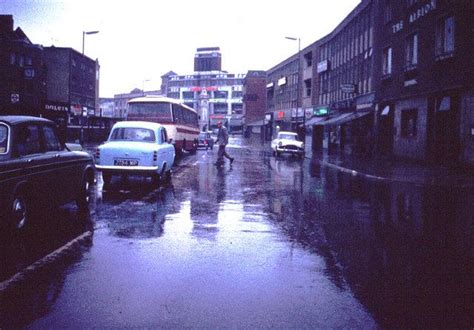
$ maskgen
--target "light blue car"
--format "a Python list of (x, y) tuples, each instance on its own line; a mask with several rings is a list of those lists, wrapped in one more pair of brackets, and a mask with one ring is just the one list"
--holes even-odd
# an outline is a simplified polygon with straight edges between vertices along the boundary
[(105, 190), (109, 185), (113, 175), (140, 175), (150, 177), (155, 185), (161, 180), (169, 180), (171, 176), (171, 171), (175, 158), (175, 149), (169, 142), (166, 130), (164, 126), (157, 123), (138, 121), (123, 121), (115, 124), (110, 133), (107, 141), (96, 149), (95, 156), (95, 166), (97, 170), (102, 172)]

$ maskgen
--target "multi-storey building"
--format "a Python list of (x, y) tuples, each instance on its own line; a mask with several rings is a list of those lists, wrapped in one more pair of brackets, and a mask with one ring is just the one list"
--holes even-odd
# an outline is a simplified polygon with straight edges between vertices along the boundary
[(242, 120), (243, 114), (242, 91), (243, 80), (246, 74), (232, 74), (221, 70), (221, 54), (218, 47), (210, 48), (198, 48), (195, 57), (195, 72), (187, 75), (179, 75), (171, 71), (162, 77), (162, 90), (166, 96), (180, 100), (198, 111), (200, 120), (200, 125), (202, 129), (210, 129), (215, 128), (218, 121), (224, 121), (231, 132), (241, 131), (243, 123)]
[(291, 130), (296, 131), (297, 127), (297, 122), (302, 122), (302, 112), (298, 106), (299, 102), (298, 89), (299, 74), (298, 74), (300, 66), (298, 62), (299, 58), (299, 53), (290, 57), (267, 71), (267, 103), (266, 118), (270, 123), (273, 132), (280, 130)]
[(39, 45), (33, 44), (19, 27), (14, 30), (14, 21), (12, 15), (0, 15), (0, 114), (25, 114), (38, 116), (42, 114), (45, 106), (46, 96), (46, 71), (43, 62), (43, 48)]
[(313, 125), (313, 149), (327, 148), (332, 151), (354, 154), (370, 153), (373, 142), (374, 105), (373, 63), (374, 41), (373, 0), (364, 0), (328, 35), (315, 43), (315, 58), (317, 62), (313, 89), (314, 115), (319, 116), (328, 116), (324, 119), (319, 117), (310, 121)]
[(266, 71), (251, 71), (253, 70), (247, 72), (246, 76), (243, 82), (243, 106), (244, 128), (245, 132), (249, 134), (252, 130), (256, 130), (260, 133), (264, 125), (263, 119), (266, 109)]
[(96, 94), (98, 81), (98, 63), (84, 55), (71, 48), (56, 47), (44, 47), (44, 61), (47, 71), (47, 99), (45, 107), (45, 116), (53, 119), (62, 118), (70, 124), (78, 124), (84, 121), (85, 118), (99, 115), (99, 109), (96, 114), (96, 110), (98, 103), (98, 97)]
[(474, 93), (473, 40), (474, 24), (472, 18), (474, 11), (474, 1), (428, 0), (408, 0), (400, 1), (378, 0), (375, 21), (376, 30), (375, 39), (378, 46), (375, 52), (375, 72), (378, 109), (377, 115), (378, 127), (378, 148), (379, 152), (400, 157), (434, 162), (457, 161), (474, 164)]

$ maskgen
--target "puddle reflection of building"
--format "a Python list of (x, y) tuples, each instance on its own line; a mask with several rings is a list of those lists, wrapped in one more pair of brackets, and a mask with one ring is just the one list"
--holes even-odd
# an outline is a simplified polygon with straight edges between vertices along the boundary
[(468, 327), (473, 321), (473, 314), (465, 312), (470, 309), (474, 288), (472, 280), (474, 276), (474, 251), (472, 237), (474, 233), (471, 205), (473, 204), (474, 194), (453, 189), (397, 183), (388, 184), (365, 181), (351, 181), (350, 176), (332, 175), (327, 176), (330, 198), (325, 199), (326, 218), (324, 228), (330, 249), (336, 252), (338, 263), (342, 265), (345, 279), (356, 295), (380, 323), (381, 327), (398, 327), (407, 328), (420, 326), (424, 328), (437, 327)]

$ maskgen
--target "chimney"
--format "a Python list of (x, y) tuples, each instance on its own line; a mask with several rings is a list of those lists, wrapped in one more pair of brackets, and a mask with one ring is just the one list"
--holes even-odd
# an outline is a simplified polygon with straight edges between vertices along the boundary
[(0, 15), (0, 32), (13, 32), (14, 23), (13, 16), (14, 15)]

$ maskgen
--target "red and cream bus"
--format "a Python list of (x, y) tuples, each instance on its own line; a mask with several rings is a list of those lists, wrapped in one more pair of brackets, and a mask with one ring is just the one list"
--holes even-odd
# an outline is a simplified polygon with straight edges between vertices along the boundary
[(172, 142), (178, 155), (184, 151), (195, 152), (197, 148), (199, 132), (198, 117), (197, 111), (175, 99), (159, 96), (145, 96), (132, 99), (128, 101), (127, 116), (127, 121), (147, 121), (159, 123), (165, 126), (169, 138)]

